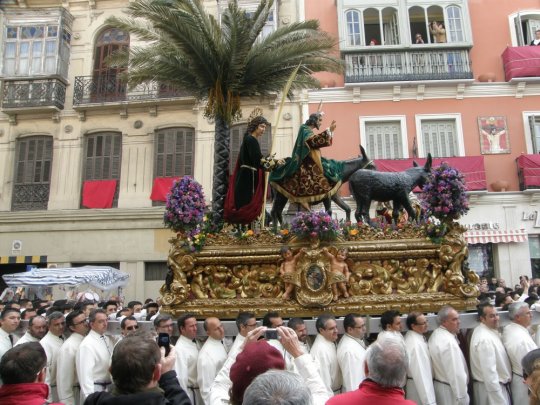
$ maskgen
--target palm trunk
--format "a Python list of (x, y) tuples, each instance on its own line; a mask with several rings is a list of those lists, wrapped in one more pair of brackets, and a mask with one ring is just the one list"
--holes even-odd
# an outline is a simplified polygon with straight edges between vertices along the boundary
[(224, 201), (228, 189), (229, 169), (230, 143), (230, 128), (228, 123), (220, 117), (216, 117), (215, 122), (214, 166), (213, 182), (212, 195), (212, 210), (214, 214), (214, 219), (216, 223), (221, 221), (223, 219)]

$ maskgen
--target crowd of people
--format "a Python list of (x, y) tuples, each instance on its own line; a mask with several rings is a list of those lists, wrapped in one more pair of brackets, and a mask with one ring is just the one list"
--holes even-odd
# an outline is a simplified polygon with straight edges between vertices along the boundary
[[(394, 310), (385, 311), (380, 318), (381, 333), (367, 336), (366, 317), (352, 313), (342, 318), (344, 335), (338, 336), (338, 322), (332, 314), (322, 314), (314, 321), (317, 333), (313, 339), (308, 336), (306, 322), (301, 318), (283, 319), (278, 312), (266, 312), (260, 323), (251, 312), (240, 312), (236, 319), (238, 333), (230, 346), (224, 341), (225, 333), (221, 320), (215, 317), (198, 320), (194, 314), (185, 313), (176, 319), (159, 312), (159, 303), (132, 301), (123, 309), (116, 301), (106, 301), (99, 306), (92, 302), (81, 302), (74, 305), (64, 301), (53, 303), (22, 301), (5, 303), (0, 316), (0, 404), (43, 404), (47, 401), (65, 404), (194, 404), (198, 405), (245, 404), (422, 404), (540, 404), (540, 351), (531, 332), (531, 307), (526, 301), (534, 292), (524, 277), (521, 287), (528, 291), (506, 306), (511, 323), (500, 329), (498, 310), (490, 301), (490, 294), (482, 296), (478, 311), (479, 325), (464, 334), (460, 327), (460, 313), (450, 306), (442, 307), (437, 315), (438, 326), (428, 337), (428, 322), (425, 313), (411, 312), (405, 318), (407, 333), (402, 332), (402, 314)], [(109, 319), (120, 319), (121, 335), (108, 335)], [(28, 319), (28, 329), (19, 339), (17, 333), (21, 318)], [(159, 346), (155, 338), (164, 334), (171, 343), (167, 349)], [(141, 320), (152, 320), (152, 332), (138, 327)], [(197, 321), (203, 321), (205, 341), (198, 336)], [(180, 336), (172, 336), (176, 321)]]

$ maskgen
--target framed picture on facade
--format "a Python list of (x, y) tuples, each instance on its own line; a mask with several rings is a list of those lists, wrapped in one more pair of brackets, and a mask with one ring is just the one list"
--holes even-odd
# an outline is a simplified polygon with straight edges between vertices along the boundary
[(478, 117), (479, 130), (481, 150), (481, 154), (497, 154), (510, 153), (508, 130), (505, 116), (490, 116), (488, 117)]

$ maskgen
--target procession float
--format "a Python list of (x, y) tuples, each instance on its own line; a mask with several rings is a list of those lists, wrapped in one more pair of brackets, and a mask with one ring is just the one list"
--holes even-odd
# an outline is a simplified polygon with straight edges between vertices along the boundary
[[(207, 211), (201, 186), (190, 177), (184, 177), (175, 183), (168, 198), (165, 215), (165, 224), (177, 233), (171, 240), (168, 259), (169, 275), (160, 290), (164, 311), (175, 315), (189, 311), (201, 317), (217, 316), (223, 319), (234, 319), (239, 311), (249, 311), (261, 316), (268, 311), (278, 311), (288, 316), (310, 317), (325, 312), (342, 315), (352, 312), (376, 315), (393, 308), (405, 313), (412, 311), (435, 312), (445, 304), (461, 310), (474, 309), (477, 303), (478, 277), (467, 265), (468, 250), (464, 236), (465, 229), (457, 220), (469, 210), (463, 175), (445, 163), (432, 169), (430, 156), (424, 165), (399, 173), (383, 173), (362, 169), (355, 173), (359, 184), (352, 183), (351, 188), (357, 204), (356, 222), (338, 221), (325, 211), (301, 210), (289, 224), (245, 227), (216, 225)], [(394, 214), (378, 210), (376, 218), (369, 218), (370, 201), (380, 199), (384, 191), (393, 196), (382, 200), (393, 200)], [(400, 190), (394, 176), (417, 176), (414, 171), (425, 174), (424, 179), (409, 183), (408, 190)], [(389, 190), (375, 190), (370, 185), (377, 183), (370, 176), (391, 175), (385, 186)], [(416, 186), (423, 186), (419, 201), (411, 203), (408, 193)], [(396, 206), (402, 206), (406, 209), (401, 214)]]

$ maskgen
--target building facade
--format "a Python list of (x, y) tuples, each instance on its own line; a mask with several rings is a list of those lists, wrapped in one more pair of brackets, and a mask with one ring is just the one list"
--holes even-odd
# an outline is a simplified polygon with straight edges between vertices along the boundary
[[(214, 127), (203, 115), (203, 106), (183, 91), (154, 84), (128, 89), (121, 79), (122, 67), (109, 68), (104, 61), (113, 51), (137, 44), (137, 39), (104, 23), (110, 15), (120, 15), (128, 0), (6, 0), (0, 8), (0, 78), (2, 85), (0, 116), (0, 272), (24, 271), (25, 266), (109, 264), (131, 274), (131, 281), (124, 293), (127, 299), (155, 297), (165, 275), (170, 232), (163, 227), (163, 203), (150, 197), (161, 179), (190, 174), (202, 184), (208, 199), (211, 195)], [(319, 74), (323, 89), (304, 92), (287, 101), (277, 128), (272, 128), (278, 157), (289, 157), (299, 124), (322, 103), (328, 122), (334, 118), (338, 123), (333, 146), (322, 151), (325, 156), (343, 160), (359, 155), (359, 143), (380, 163), (422, 161), (429, 153), (442, 160), (450, 158), (465, 172), (470, 188), (471, 211), (460, 221), (469, 227), (470, 266), (482, 274), (499, 276), (514, 284), (522, 273), (540, 277), (540, 193), (538, 150), (540, 141), (540, 68), (534, 62), (534, 52), (540, 53), (540, 47), (528, 47), (540, 25), (540, 5), (537, 0), (499, 0), (495, 8), (489, 0), (472, 1), (368, 0), (277, 0), (266, 32), (308, 17), (320, 20), (322, 28), (334, 35), (345, 67), (343, 75)], [(244, 100), (244, 118), (258, 105), (268, 118), (275, 123), (279, 98), (268, 100)], [(232, 163), (246, 123), (245, 118), (232, 127)], [(227, 0), (204, 1), (206, 7), (219, 18)], [(258, 1), (238, 1), (247, 10), (254, 9)], [(353, 208), (355, 201), (345, 198)], [(267, 137), (263, 149), (271, 143)], [(350, 194), (345, 186), (341, 194)]]

